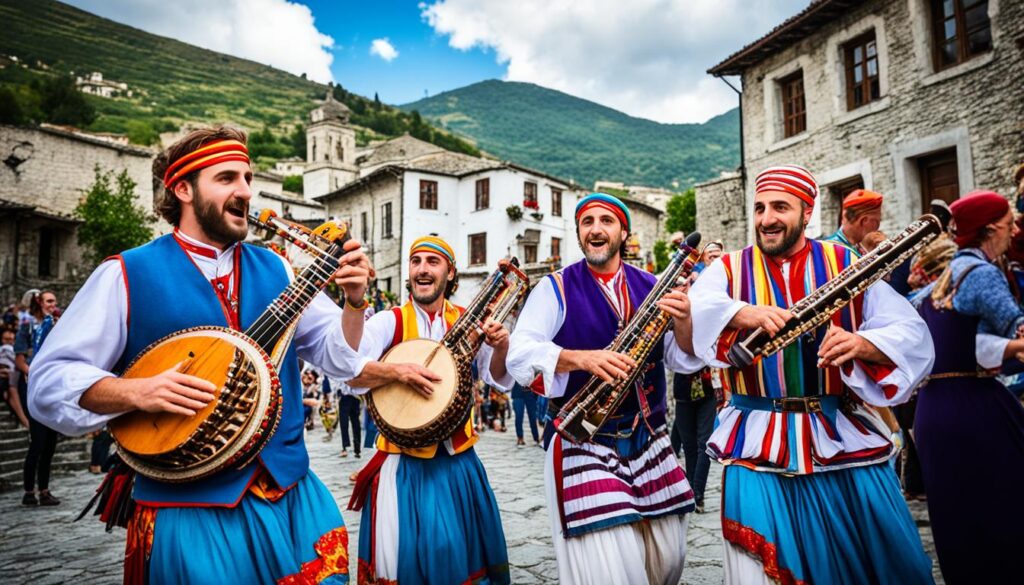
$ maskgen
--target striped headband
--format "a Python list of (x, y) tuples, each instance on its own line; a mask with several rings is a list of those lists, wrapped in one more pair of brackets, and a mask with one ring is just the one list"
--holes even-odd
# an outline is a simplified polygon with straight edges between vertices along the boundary
[(454, 252), (447, 242), (440, 238), (435, 236), (425, 236), (415, 240), (411, 247), (409, 254), (410, 258), (418, 252), (431, 252), (446, 257), (454, 268), (456, 264)]
[(576, 223), (584, 212), (593, 207), (600, 207), (606, 209), (614, 214), (620, 221), (627, 231), (631, 232), (631, 216), (629, 211), (625, 204), (619, 199), (611, 195), (603, 193), (591, 193), (580, 200), (577, 204), (575, 214)]
[(236, 140), (218, 140), (203, 145), (190, 153), (183, 156), (168, 166), (163, 178), (163, 182), (166, 189), (170, 190), (175, 183), (191, 173), (216, 164), (231, 161), (239, 161), (249, 164), (250, 160), (246, 145)]
[(781, 191), (797, 197), (812, 207), (818, 194), (818, 186), (816, 181), (809, 171), (802, 167), (795, 165), (781, 165), (766, 169), (759, 174), (755, 181), (755, 193), (759, 193), (771, 191)]

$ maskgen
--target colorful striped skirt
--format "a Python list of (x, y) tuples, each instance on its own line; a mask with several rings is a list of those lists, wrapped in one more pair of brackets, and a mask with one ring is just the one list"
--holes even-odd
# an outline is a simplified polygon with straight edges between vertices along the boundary
[[(731, 464), (725, 468), (722, 513), (723, 533), (731, 551), (741, 550), (756, 559), (768, 577), (783, 584), (801, 583), (851, 585), (868, 583), (901, 585), (932, 584), (931, 561), (924, 551), (917, 528), (902, 497), (898, 480), (889, 465), (882, 464), (795, 476), (756, 471)], [(759, 582), (754, 575), (730, 575), (730, 582), (742, 583)]]
[(556, 435), (548, 448), (553, 450), (555, 488), (559, 498), (559, 512), (565, 537), (569, 538), (610, 527), (673, 514), (683, 515), (694, 509), (694, 494), (672, 450), (668, 432), (663, 425), (653, 435), (641, 424), (630, 436), (614, 439), (598, 436), (596, 442), (573, 444)]

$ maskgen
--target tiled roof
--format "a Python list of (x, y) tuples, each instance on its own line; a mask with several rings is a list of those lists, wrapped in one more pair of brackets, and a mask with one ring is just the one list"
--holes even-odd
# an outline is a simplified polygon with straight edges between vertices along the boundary
[(372, 166), (388, 162), (407, 161), (428, 154), (446, 152), (443, 148), (405, 134), (405, 135), (386, 141), (373, 149), (372, 153), (356, 162), (361, 166)]
[(816, 32), (822, 25), (863, 4), (863, 2), (852, 0), (812, 0), (804, 10), (788, 19), (773, 29), (767, 34), (735, 53), (706, 71), (715, 76), (732, 75), (740, 75), (747, 68), (757, 63)]

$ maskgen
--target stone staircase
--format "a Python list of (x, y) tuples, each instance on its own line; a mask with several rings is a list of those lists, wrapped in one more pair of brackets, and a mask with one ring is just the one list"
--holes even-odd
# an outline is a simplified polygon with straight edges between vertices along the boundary
[[(29, 443), (29, 432), (17, 421), (6, 402), (0, 400), (0, 491), (22, 489), (23, 466)], [(57, 474), (88, 469), (91, 440), (87, 438), (74, 438), (60, 437), (53, 460), (53, 474)]]

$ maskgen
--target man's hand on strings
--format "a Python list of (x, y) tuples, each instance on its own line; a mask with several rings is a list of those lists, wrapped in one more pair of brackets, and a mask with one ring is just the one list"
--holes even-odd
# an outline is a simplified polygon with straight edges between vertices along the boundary
[(374, 271), (358, 240), (350, 239), (343, 244), (344, 255), (339, 259), (339, 267), (332, 277), (335, 282), (344, 291), (346, 299), (351, 299), (355, 305), (360, 303), (365, 293), (369, 279), (374, 276)]
[(773, 306), (763, 305), (746, 305), (738, 311), (730, 321), (729, 327), (740, 330), (745, 330), (761, 328), (774, 337), (784, 326), (786, 322), (793, 318), (793, 314), (788, 310)]
[(858, 359), (868, 362), (892, 365), (892, 361), (872, 343), (864, 337), (847, 331), (831, 324), (818, 350), (819, 367), (840, 366), (854, 359)]
[(626, 379), (636, 364), (633, 358), (625, 354), (609, 350), (564, 350), (560, 351), (558, 366), (555, 371), (564, 372), (582, 370), (586, 371), (608, 383), (613, 383), (617, 380)]
[(134, 409), (151, 413), (164, 412), (192, 416), (204, 408), (215, 398), (214, 393), (217, 388), (214, 384), (204, 379), (183, 373), (179, 371), (184, 361), (167, 370), (149, 378), (131, 379), (135, 387), (125, 395), (130, 397)]

